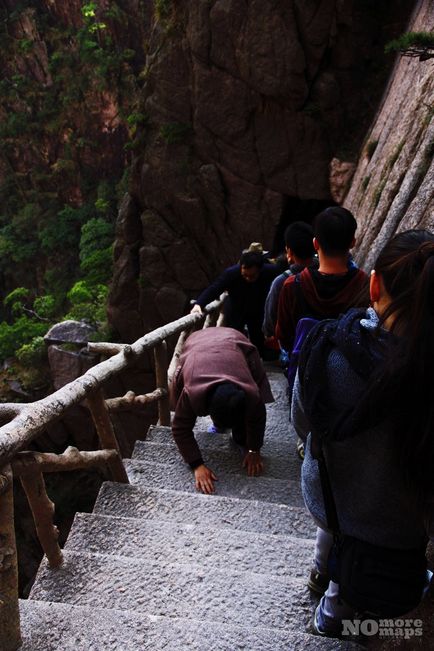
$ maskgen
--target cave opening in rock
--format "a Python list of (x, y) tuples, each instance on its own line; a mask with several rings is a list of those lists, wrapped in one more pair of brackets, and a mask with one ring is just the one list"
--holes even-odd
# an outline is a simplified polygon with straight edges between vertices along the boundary
[(284, 234), (287, 227), (291, 224), (297, 221), (303, 221), (312, 224), (314, 217), (325, 208), (336, 204), (333, 200), (313, 199), (301, 199), (297, 197), (285, 196), (284, 199), (282, 213), (274, 235), (272, 250), (272, 254), (276, 256), (284, 251)]

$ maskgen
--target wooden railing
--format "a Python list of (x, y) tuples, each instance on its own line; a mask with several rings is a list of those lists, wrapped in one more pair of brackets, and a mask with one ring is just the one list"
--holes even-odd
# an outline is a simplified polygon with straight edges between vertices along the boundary
[[(15, 651), (21, 644), (18, 591), (18, 568), (15, 538), (13, 496), (13, 476), (20, 479), (30, 505), (40, 543), (51, 567), (59, 567), (63, 559), (58, 542), (58, 532), (53, 523), (54, 507), (45, 490), (44, 473), (84, 469), (102, 465), (107, 466), (114, 481), (128, 483), (128, 478), (124, 467), (110, 413), (158, 401), (159, 424), (170, 425), (170, 414), (168, 388), (184, 343), (191, 331), (201, 326), (219, 325), (218, 319), (224, 296), (219, 300), (209, 304), (202, 314), (190, 314), (145, 335), (132, 344), (95, 343), (87, 345), (90, 351), (99, 353), (109, 358), (92, 367), (89, 371), (42, 400), (25, 404), (8, 403), (0, 405), (0, 419), (10, 421), (0, 428), (0, 647), (2, 651)], [(29, 444), (52, 422), (62, 417), (69, 408), (85, 400), (93, 419), (102, 450), (82, 451), (69, 447), (62, 455), (25, 451)], [(156, 388), (152, 393), (137, 396), (131, 390), (121, 397), (104, 400), (102, 389), (105, 382), (127, 368), (150, 349), (154, 352)], [(168, 362), (166, 340), (176, 335), (180, 335), (170, 364)]]

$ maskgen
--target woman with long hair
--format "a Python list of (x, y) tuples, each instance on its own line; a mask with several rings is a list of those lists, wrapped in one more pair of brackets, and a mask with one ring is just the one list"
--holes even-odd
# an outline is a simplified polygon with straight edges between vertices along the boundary
[[(418, 561), (419, 575), (412, 577), (407, 568), (401, 568), (407, 582), (400, 585), (400, 571), (395, 579), (398, 592), (413, 584), (419, 602), (429, 585), (432, 574), (426, 570), (425, 553), (428, 538), (434, 534), (434, 234), (425, 230), (412, 230), (397, 234), (383, 248), (371, 274), (370, 287), (371, 307), (366, 310), (351, 310), (337, 320), (318, 323), (306, 341), (294, 390), (292, 410), (294, 425), (298, 435), (306, 441), (306, 455), (302, 470), (302, 488), (305, 501), (318, 526), (314, 566), (308, 584), (312, 590), (323, 596), (315, 613), (314, 626), (317, 633), (334, 637), (342, 636), (342, 620), (354, 618), (360, 610), (343, 598), (343, 584), (339, 585), (331, 568), (343, 563), (342, 541), (356, 549), (354, 542), (363, 550), (396, 559), (413, 558), (422, 550), (423, 565)], [(375, 582), (366, 587), (366, 612), (376, 614), (375, 604), (382, 595), (375, 594)], [(323, 496), (327, 493), (319, 468), (318, 458), (322, 459), (327, 470), (331, 498)], [(330, 524), (330, 500), (337, 516)]]

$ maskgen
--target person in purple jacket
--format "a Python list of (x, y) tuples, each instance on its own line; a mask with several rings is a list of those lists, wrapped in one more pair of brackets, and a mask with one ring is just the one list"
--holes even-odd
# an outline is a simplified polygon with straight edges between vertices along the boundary
[(174, 415), (172, 423), (172, 432), (179, 451), (194, 473), (197, 490), (209, 494), (214, 492), (215, 473), (205, 464), (193, 432), (197, 416), (211, 415), (216, 427), (232, 428), (232, 439), (244, 449), (243, 464), (249, 476), (259, 475), (264, 470), (260, 452), (263, 442), (266, 419), (265, 403), (274, 402), (270, 386), (257, 350), (243, 334), (232, 328), (221, 327), (204, 329), (191, 334), (186, 343), (170, 388), (171, 400)]

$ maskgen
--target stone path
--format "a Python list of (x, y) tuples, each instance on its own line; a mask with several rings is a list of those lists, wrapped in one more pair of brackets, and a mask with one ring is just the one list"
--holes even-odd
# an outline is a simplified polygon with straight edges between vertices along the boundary
[(240, 453), (227, 436), (207, 434), (209, 419), (197, 419), (197, 438), (204, 455), (219, 477), (216, 494), (208, 497), (195, 492), (191, 473), (180, 459), (168, 428), (152, 427), (145, 442), (137, 442), (132, 459), (126, 461), (131, 486), (107, 482), (103, 486), (92, 514), (77, 514), (66, 545), (64, 563), (59, 570), (50, 570), (43, 560), (29, 599), (20, 603), (24, 638), (23, 651), (184, 651), (209, 649), (215, 651), (281, 651), (354, 650), (360, 647), (353, 643), (326, 639), (311, 634), (310, 623), (316, 600), (304, 585), (312, 563), (315, 528), (300, 499), (300, 464), (295, 451), (295, 436), (289, 429), (284, 379), (278, 371), (269, 372), (276, 402), (268, 407), (264, 477), (248, 478), (242, 469)]

